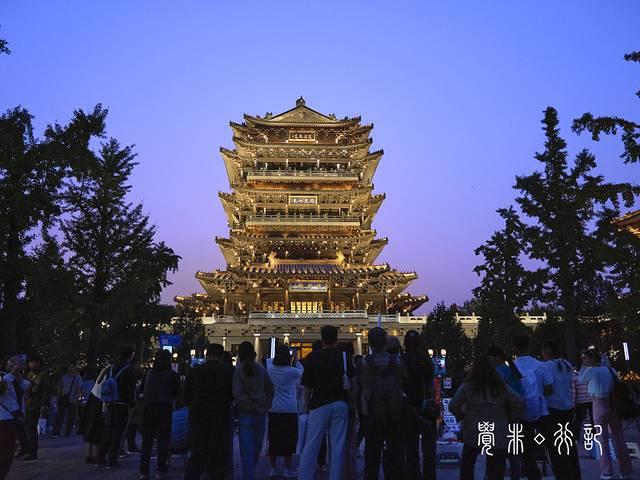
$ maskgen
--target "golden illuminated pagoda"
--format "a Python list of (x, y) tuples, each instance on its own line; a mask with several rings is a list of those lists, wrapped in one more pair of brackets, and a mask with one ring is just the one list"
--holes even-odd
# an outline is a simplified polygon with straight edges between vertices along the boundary
[(207, 293), (175, 298), (179, 305), (196, 310), (202, 315), (209, 340), (221, 342), (230, 350), (246, 338), (254, 338), (257, 347), (273, 338), (306, 348), (318, 337), (321, 325), (334, 324), (340, 328), (342, 339), (351, 338), (361, 351), (364, 336), (371, 323), (382, 322), (395, 336), (424, 323), (425, 318), (412, 316), (412, 312), (427, 300), (427, 296), (414, 296), (403, 292), (417, 276), (414, 272), (398, 272), (388, 265), (373, 263), (387, 243), (387, 238), (375, 238), (372, 222), (384, 199), (384, 194), (373, 194), (373, 176), (384, 151), (370, 151), (372, 124), (361, 125), (360, 117), (337, 119), (335, 115), (326, 115), (309, 108), (301, 96), (294, 108), (277, 115), (253, 116), (245, 115), (243, 123), (230, 122), (235, 150), (220, 149), (232, 192), (219, 194), (230, 228), (229, 238), (215, 238), (227, 263), (227, 269), (195, 274)]
[(626, 229), (640, 238), (640, 210), (636, 210), (625, 215), (621, 217), (616, 220), (616, 224), (621, 228)]

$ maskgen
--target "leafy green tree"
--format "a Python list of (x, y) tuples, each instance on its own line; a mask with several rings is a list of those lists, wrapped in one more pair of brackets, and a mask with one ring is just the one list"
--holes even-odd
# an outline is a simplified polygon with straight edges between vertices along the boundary
[[(607, 262), (607, 269), (602, 275), (607, 287), (601, 294), (605, 299), (605, 315), (608, 321), (601, 325), (599, 330), (593, 332), (593, 336), (602, 340), (603, 348), (620, 351), (620, 359), (622, 358), (621, 341), (627, 341), (633, 346), (640, 345), (640, 267), (640, 238), (627, 230), (619, 228), (615, 221), (619, 217), (620, 213), (618, 209), (612, 208), (602, 213), (599, 222), (599, 232), (602, 239)], [(634, 369), (640, 367), (639, 359), (631, 355)]]
[(471, 362), (472, 356), (472, 344), (469, 338), (465, 334), (461, 326), (457, 321), (455, 316), (458, 311), (458, 307), (455, 304), (448, 307), (442, 302), (436, 305), (432, 311), (428, 314), (427, 321), (423, 329), (423, 333), (426, 345), (434, 350), (437, 355), (443, 347), (447, 352), (447, 369), (448, 375), (457, 378), (461, 378), (465, 368)]
[(4, 39), (0, 39), (0, 54), (5, 54), (9, 55), (11, 52), (9, 48), (8, 47), (8, 42)]
[(541, 271), (545, 278), (544, 292), (551, 306), (561, 312), (565, 333), (566, 351), (569, 359), (575, 361), (577, 357), (577, 338), (578, 318), (593, 314), (593, 292), (601, 286), (603, 272), (607, 269), (606, 253), (597, 226), (597, 219), (612, 205), (615, 210), (623, 203), (630, 207), (639, 187), (628, 183), (606, 183), (602, 177), (593, 173), (596, 163), (595, 157), (587, 150), (580, 151), (571, 165), (567, 159), (566, 143), (559, 133), (557, 111), (550, 106), (544, 112), (543, 129), (546, 137), (545, 150), (534, 157), (542, 164), (542, 170), (529, 175), (516, 177), (515, 188), (521, 192), (517, 200), (522, 211), (532, 222), (525, 230), (531, 258), (545, 263)]
[(178, 349), (179, 358), (185, 361), (189, 361), (190, 357), (190, 350), (195, 349), (198, 354), (202, 355), (208, 343), (202, 322), (201, 317), (194, 312), (189, 310), (184, 310), (180, 316), (173, 319), (171, 326), (172, 333), (182, 335), (182, 344)]
[[(633, 163), (640, 162), (640, 123), (628, 120), (615, 116), (600, 116), (596, 117), (590, 113), (585, 113), (579, 118), (574, 120), (573, 125), (573, 129), (576, 133), (580, 134), (586, 131), (590, 133), (594, 141), (599, 141), (602, 134), (609, 135), (616, 135), (620, 132), (624, 150), (621, 156), (625, 163)], [(636, 51), (625, 55), (624, 58), (627, 61), (640, 63), (640, 51)], [(640, 99), (640, 90), (635, 93)]]
[(56, 373), (62, 371), (65, 366), (82, 360), (80, 355), (83, 350), (82, 338), (83, 334), (79, 322), (82, 312), (78, 299), (74, 276), (65, 263), (63, 251), (53, 237), (47, 237), (41, 245), (37, 247), (29, 259), (25, 274), (25, 289), (24, 296), (21, 300), (21, 316), (23, 320), (20, 325), (26, 330), (19, 338), (18, 352), (37, 352), (45, 357), (49, 370)]
[[(640, 310), (640, 270), (638, 266), (640, 258), (640, 240), (629, 232), (616, 227), (615, 220), (620, 214), (620, 209), (613, 207), (602, 213), (599, 225), (607, 255), (608, 268), (604, 276), (610, 287), (607, 292), (606, 310), (612, 327), (602, 332), (603, 341), (610, 337), (615, 338), (617, 343), (623, 338), (638, 346), (640, 340), (638, 314)], [(625, 163), (640, 163), (640, 122), (613, 116), (595, 116), (591, 113), (586, 113), (573, 122), (573, 130), (579, 135), (586, 131), (590, 133), (594, 141), (599, 141), (602, 135), (620, 135), (623, 146), (621, 157)], [(640, 50), (625, 55), (624, 60), (640, 64)], [(635, 94), (640, 98), (640, 90)], [(634, 366), (639, 369), (640, 362)]]
[(0, 354), (7, 354), (16, 350), (16, 327), (18, 320), (20, 298), (23, 293), (25, 269), (28, 261), (27, 248), (31, 245), (38, 226), (45, 232), (59, 213), (63, 182), (73, 165), (79, 165), (89, 155), (88, 146), (91, 139), (103, 135), (105, 111), (98, 105), (88, 114), (81, 110), (74, 111), (72, 121), (66, 126), (55, 124), (46, 128), (42, 139), (37, 139), (33, 132), (32, 117), (26, 109), (19, 107), (9, 110), (0, 116), (0, 289), (2, 296), (0, 300), (0, 323), (3, 334), (0, 338)]
[[(121, 147), (115, 139), (109, 139), (92, 158), (87, 168), (76, 171), (75, 178), (68, 186), (68, 217), (61, 222), (61, 229), (64, 235), (64, 245), (70, 253), (69, 264), (74, 274), (86, 308), (83, 317), (83, 327), (87, 332), (87, 364), (90, 369), (95, 368), (100, 352), (100, 342), (107, 330), (114, 329), (132, 320), (131, 309), (157, 300), (159, 290), (166, 282), (166, 272), (176, 267), (177, 257), (166, 246), (155, 242), (155, 227), (150, 225), (148, 216), (143, 213), (141, 204), (133, 205), (126, 198), (130, 190), (129, 178), (135, 166), (135, 154), (130, 146)], [(148, 263), (159, 259), (161, 263), (157, 266)]]
[(475, 250), (475, 255), (483, 257), (484, 262), (474, 268), (474, 272), (481, 277), (480, 285), (472, 291), (480, 306), (478, 312), (482, 317), (476, 344), (476, 351), (483, 350), (491, 343), (509, 345), (512, 338), (526, 329), (518, 317), (534, 299), (540, 296), (542, 276), (540, 271), (530, 271), (524, 267), (521, 260), (527, 251), (526, 226), (520, 219), (515, 209), (511, 206), (507, 209), (502, 208), (497, 210), (504, 223), (504, 228), (493, 233), (489, 240)]

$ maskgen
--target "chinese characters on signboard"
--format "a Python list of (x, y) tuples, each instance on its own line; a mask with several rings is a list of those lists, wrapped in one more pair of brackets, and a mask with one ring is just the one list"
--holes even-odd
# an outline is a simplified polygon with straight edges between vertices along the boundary
[(290, 292), (326, 292), (328, 287), (326, 282), (318, 281), (293, 281), (288, 283), (288, 288)]
[(294, 205), (317, 205), (317, 195), (289, 195), (289, 204)]
[(315, 131), (309, 130), (289, 130), (289, 141), (300, 142), (307, 142), (312, 141), (312, 142), (316, 140), (315, 135)]

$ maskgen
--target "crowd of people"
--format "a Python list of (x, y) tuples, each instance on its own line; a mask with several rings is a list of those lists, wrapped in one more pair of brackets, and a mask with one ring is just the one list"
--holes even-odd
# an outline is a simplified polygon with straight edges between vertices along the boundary
[[(41, 357), (7, 359), (0, 384), (0, 480), (5, 478), (14, 458), (29, 462), (38, 458), (38, 438), (51, 426), (50, 437), (70, 436), (75, 427), (88, 445), (87, 463), (106, 468), (119, 468), (122, 455), (140, 453), (140, 480), (150, 479), (152, 452), (155, 444), (157, 459), (155, 478), (166, 478), (170, 452), (188, 454), (184, 479), (230, 480), (233, 476), (234, 435), (237, 430), (242, 479), (253, 480), (265, 438), (271, 476), (312, 480), (317, 472), (328, 469), (329, 480), (360, 478), (378, 480), (381, 471), (390, 480), (436, 479), (436, 448), (441, 411), (434, 390), (434, 366), (421, 334), (413, 330), (406, 333), (403, 344), (380, 327), (368, 330), (369, 355), (355, 355), (352, 343), (339, 343), (337, 328), (325, 325), (311, 353), (303, 360), (286, 344), (277, 346), (273, 357), (259, 360), (251, 342), (240, 343), (236, 363), (220, 344), (208, 344), (205, 361), (195, 364), (182, 379), (172, 368), (171, 352), (158, 349), (151, 367), (144, 373), (134, 360), (131, 347), (121, 346), (111, 363), (94, 376), (81, 376), (73, 365), (52, 385)], [(507, 462), (512, 480), (526, 476), (530, 480), (541, 479), (538, 458), (548, 458), (556, 479), (580, 480), (577, 446), (584, 423), (601, 426), (601, 479), (613, 476), (609, 442), (612, 438), (622, 478), (632, 478), (632, 466), (622, 435), (621, 418), (612, 406), (611, 396), (618, 376), (595, 346), (583, 350), (579, 370), (562, 357), (553, 341), (543, 342), (539, 360), (531, 351), (531, 338), (525, 333), (514, 339), (515, 360), (500, 346), (491, 346), (484, 354), (476, 356), (464, 382), (458, 386), (448, 408), (460, 423), (461, 456), (460, 479), (469, 480), (476, 478), (476, 458), (482, 454), (486, 457), (485, 479), (503, 480)], [(559, 430), (572, 440), (563, 451), (554, 440)], [(519, 432), (522, 448), (514, 451), (506, 442)], [(358, 470), (358, 456), (364, 440), (364, 473)], [(139, 450), (135, 442), (138, 433), (142, 437)], [(293, 460), (296, 453), (300, 455), (297, 469)], [(54, 397), (55, 411), (49, 412)]]

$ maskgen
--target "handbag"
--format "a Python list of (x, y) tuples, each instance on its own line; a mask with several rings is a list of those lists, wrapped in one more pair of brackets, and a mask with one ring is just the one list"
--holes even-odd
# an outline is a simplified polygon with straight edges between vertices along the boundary
[(0, 402), (0, 407), (5, 410), (5, 411), (11, 415), (13, 420), (17, 420), (21, 418), (22, 414), (21, 410), (12, 411), (7, 408), (4, 404)]
[(70, 403), (70, 396), (73, 390), (77, 377), (77, 375), (75, 375), (70, 386), (68, 393), (66, 394), (61, 395), (60, 401), (61, 405), (69, 405)]

